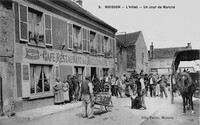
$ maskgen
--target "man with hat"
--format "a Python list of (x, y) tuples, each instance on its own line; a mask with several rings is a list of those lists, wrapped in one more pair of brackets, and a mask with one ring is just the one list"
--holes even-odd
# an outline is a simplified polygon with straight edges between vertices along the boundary
[(93, 111), (93, 101), (94, 103), (93, 96), (93, 87), (90, 76), (86, 76), (85, 79), (81, 85), (81, 94), (82, 100), (83, 112), (83, 116), (81, 117), (90, 119), (94, 118)]
[(150, 73), (149, 83), (150, 87), (149, 85), (150, 92), (150, 96), (153, 97), (154, 96), (155, 98), (155, 86), (157, 81), (156, 80), (153, 74), (154, 73)]

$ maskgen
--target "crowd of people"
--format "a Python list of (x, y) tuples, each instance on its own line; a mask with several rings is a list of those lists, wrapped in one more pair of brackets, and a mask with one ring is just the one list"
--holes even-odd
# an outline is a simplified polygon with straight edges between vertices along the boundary
[[(112, 96), (121, 97), (121, 98), (126, 96), (130, 97), (136, 95), (141, 96), (142, 101), (143, 103), (143, 107), (146, 108), (144, 101), (144, 96), (153, 97), (159, 97), (163, 98), (163, 94), (167, 99), (167, 86), (169, 86), (169, 84), (167, 80), (164, 75), (158, 76), (160, 75), (147, 74), (143, 74), (142, 70), (139, 74), (135, 73), (128, 77), (125, 74), (118, 77), (112, 75), (108, 77), (108, 74), (105, 74), (101, 79), (96, 76), (90, 79), (91, 82), (93, 86), (93, 92), (96, 93), (104, 91), (108, 91)], [(61, 82), (59, 78), (56, 78), (56, 83), (54, 87), (55, 97), (55, 104), (57, 104), (76, 103), (77, 101), (81, 101), (81, 80), (80, 82), (76, 76), (74, 76), (69, 75)]]

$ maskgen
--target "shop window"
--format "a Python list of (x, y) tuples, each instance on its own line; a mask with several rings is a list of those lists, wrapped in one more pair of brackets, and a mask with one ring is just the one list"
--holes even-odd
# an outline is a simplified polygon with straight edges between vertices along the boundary
[(31, 78), (30, 87), (30, 93), (33, 94), (44, 92), (50, 92), (50, 86), (51, 80), (50, 82), (50, 77), (52, 66), (48, 66), (34, 65), (30, 65), (30, 74)]
[(29, 39), (29, 43), (39, 45), (44, 45), (44, 18), (43, 13), (34, 9), (30, 8), (28, 8), (28, 27)]
[(75, 52), (82, 52), (82, 45), (81, 32), (81, 27), (74, 25), (73, 26), (73, 47)]

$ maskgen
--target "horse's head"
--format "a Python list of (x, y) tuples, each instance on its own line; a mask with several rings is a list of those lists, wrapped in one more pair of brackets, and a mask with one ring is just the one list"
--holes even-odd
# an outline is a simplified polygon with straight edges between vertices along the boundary
[(181, 92), (185, 92), (186, 91), (187, 93), (188, 89), (188, 88), (191, 84), (192, 86), (192, 81), (190, 75), (188, 73), (184, 72), (179, 74), (178, 74), (176, 82), (177, 86), (178, 84), (179, 89)]

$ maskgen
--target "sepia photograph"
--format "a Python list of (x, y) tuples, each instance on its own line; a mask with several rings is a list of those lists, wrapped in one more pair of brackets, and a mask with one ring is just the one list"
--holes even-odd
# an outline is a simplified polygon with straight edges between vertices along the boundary
[(200, 14), (199, 0), (187, 1), (189, 0), (0, 0), (0, 125), (200, 125), (200, 54)]

